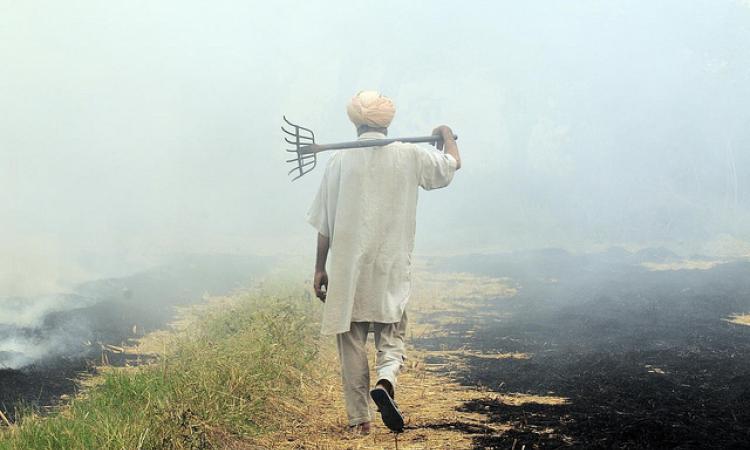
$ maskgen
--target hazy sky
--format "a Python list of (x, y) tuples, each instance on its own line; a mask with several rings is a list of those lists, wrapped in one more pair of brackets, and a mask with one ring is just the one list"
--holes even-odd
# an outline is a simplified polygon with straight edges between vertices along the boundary
[(282, 114), (315, 129), (321, 143), (350, 140), (355, 133), (345, 114), (346, 101), (360, 89), (378, 89), (395, 100), (397, 112), (390, 135), (427, 135), (436, 124), (450, 124), (458, 135), (464, 166), (448, 189), (421, 195), (417, 243), (419, 253), (454, 253), (554, 246), (577, 248), (612, 245), (667, 245), (681, 251), (711, 251), (730, 244), (750, 253), (750, 7), (750, 1), (668, 1), (410, 2), (90, 1), (0, 1), (0, 106), (0, 295), (95, 275), (134, 269), (159, 257), (183, 252), (304, 253), (312, 259), (315, 232), (303, 219), (322, 175), (322, 167), (294, 183), (288, 181), (280, 127)]

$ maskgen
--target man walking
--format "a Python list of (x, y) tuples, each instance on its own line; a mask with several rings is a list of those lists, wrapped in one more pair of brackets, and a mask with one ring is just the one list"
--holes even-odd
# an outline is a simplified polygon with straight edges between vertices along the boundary
[[(432, 132), (442, 137), (437, 146), (442, 152), (412, 144), (397, 142), (384, 146), (338, 151), (330, 158), (318, 192), (308, 214), (308, 220), (318, 231), (314, 286), (317, 297), (325, 303), (322, 324), (322, 334), (336, 334), (349, 427), (363, 433), (369, 432), (371, 419), (367, 392), (376, 404), (387, 428), (399, 432), (403, 430), (403, 418), (394, 400), (397, 377), (405, 359), (404, 339), (407, 320), (405, 309), (410, 294), (411, 258), (414, 245), (418, 188), (429, 190), (447, 186), (461, 165), (458, 148), (450, 128), (441, 125)], [(348, 116), (356, 127), (359, 139), (384, 139), (396, 109), (390, 99), (373, 91), (363, 91), (353, 97), (347, 108)], [(373, 328), (377, 355), (376, 363), (377, 383), (371, 391), (367, 356), (365, 346), (370, 328)], [(325, 269), (330, 249), (330, 276)]]

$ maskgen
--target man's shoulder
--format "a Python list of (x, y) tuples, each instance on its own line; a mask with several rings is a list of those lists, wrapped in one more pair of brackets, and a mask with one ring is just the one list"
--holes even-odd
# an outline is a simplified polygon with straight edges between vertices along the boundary
[(342, 150), (338, 150), (330, 153), (326, 164), (326, 168), (327, 170), (340, 166), (341, 162), (342, 154)]
[(385, 146), (384, 148), (396, 154), (407, 156), (418, 154), (420, 152), (425, 150), (418, 145), (419, 144), (396, 141), (392, 143)]
[(386, 147), (408, 150), (412, 151), (418, 149), (420, 145), (413, 143), (397, 141), (395, 141), (392, 143), (387, 145)]

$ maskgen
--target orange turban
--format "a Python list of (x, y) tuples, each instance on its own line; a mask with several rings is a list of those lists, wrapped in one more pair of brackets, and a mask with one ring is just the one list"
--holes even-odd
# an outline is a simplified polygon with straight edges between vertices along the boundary
[(391, 99), (382, 95), (378, 92), (374, 91), (362, 91), (353, 97), (347, 106), (347, 113), (351, 121), (357, 126), (365, 125), (376, 128), (387, 128), (390, 124), (395, 114), (395, 106)]

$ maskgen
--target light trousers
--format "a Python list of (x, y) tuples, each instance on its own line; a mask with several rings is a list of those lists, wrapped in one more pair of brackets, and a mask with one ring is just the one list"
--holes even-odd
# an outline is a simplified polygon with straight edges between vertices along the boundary
[(390, 382), (395, 391), (397, 376), (405, 360), (405, 345), (404, 340), (408, 320), (405, 311), (399, 323), (386, 323), (352, 322), (350, 330), (337, 335), (337, 344), (341, 368), (342, 379), (345, 402), (349, 425), (353, 426), (372, 420), (369, 406), (370, 377), (366, 345), (368, 333), (372, 327), (374, 334), (375, 346), (377, 351), (376, 364), (377, 382), (384, 379)]

